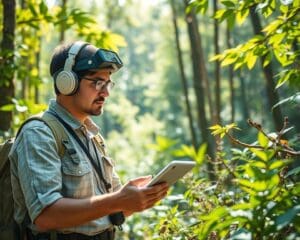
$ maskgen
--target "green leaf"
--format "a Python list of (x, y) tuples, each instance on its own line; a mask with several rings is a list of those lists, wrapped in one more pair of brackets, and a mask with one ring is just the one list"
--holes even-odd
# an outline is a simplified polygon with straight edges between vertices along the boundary
[(235, 20), (235, 16), (233, 13), (231, 14), (227, 17), (227, 23), (230, 30), (234, 28)]
[(38, 14), (36, 10), (34, 5), (33, 4), (29, 4), (28, 6), (30, 10), (34, 17), (35, 15), (35, 18)]
[(275, 20), (273, 21), (262, 30), (264, 32), (268, 35), (274, 33), (277, 29), (281, 23), (283, 21), (277, 20)]
[(48, 7), (47, 6), (44, 2), (45, 1), (41, 1), (40, 5), (39, 3), (39, 8), (40, 12), (42, 15), (46, 15), (48, 11)]
[(253, 54), (253, 51), (249, 51), (247, 55), (246, 54), (246, 58), (245, 61), (246, 59), (248, 69), (252, 69), (254, 66), (257, 60), (257, 56)]
[(290, 224), (293, 220), (300, 212), (300, 205), (297, 205), (287, 211), (283, 214), (277, 217), (275, 223), (276, 221), (276, 230), (278, 231), (282, 229), (286, 226)]
[(267, 161), (268, 160), (268, 156), (267, 155), (264, 151), (253, 148), (250, 148), (250, 151), (254, 153), (257, 157), (264, 161)]
[(264, 169), (268, 166), (267, 165), (265, 161), (257, 161), (255, 160), (251, 162), (251, 165), (254, 167), (261, 168), (259, 169)]
[(270, 44), (274, 45), (272, 46), (275, 47), (281, 43), (284, 38), (285, 38), (287, 33), (286, 32), (282, 32), (282, 33), (272, 35), (269, 39), (269, 44)]
[(0, 107), (0, 111), (10, 112), (14, 110), (15, 106), (14, 104), (8, 104)]
[(279, 169), (286, 165), (287, 163), (281, 159), (279, 160), (277, 160), (271, 163), (271, 165), (269, 167), (270, 170), (277, 169)]
[(243, 22), (244, 24), (244, 22), (249, 14), (249, 9), (247, 8), (246, 8), (242, 9), (243, 10), (237, 12), (236, 17), (237, 22), (240, 26)]
[(235, 3), (231, 1), (227, 0), (222, 1), (220, 2), (228, 8), (235, 8)]
[(269, 140), (262, 132), (258, 132), (258, 141), (261, 147), (262, 146), (264, 148), (268, 147), (269, 141)]
[(202, 164), (203, 163), (205, 159), (205, 155), (207, 150), (207, 144), (202, 144), (199, 148), (197, 154), (196, 162), (199, 164)]
[(225, 66), (229, 65), (233, 63), (237, 60), (238, 56), (235, 54), (227, 54), (229, 55), (225, 56), (224, 60), (222, 61), (221, 66)]
[(214, 130), (220, 129), (223, 127), (218, 124), (215, 125), (214, 125), (210, 127), (209, 128), (209, 129)]
[(300, 171), (300, 166), (298, 167), (297, 167), (289, 171), (288, 172), (286, 176), (286, 177), (290, 176), (294, 176), (299, 175)]
[(215, 15), (215, 18), (220, 20), (220, 21), (224, 20), (223, 17), (224, 14), (226, 13), (227, 9), (221, 9), (217, 11)]
[(266, 54), (263, 59), (263, 67), (265, 67), (269, 65), (272, 59), (272, 56), (270, 52)]
[(244, 65), (244, 61), (240, 59), (235, 63), (234, 68), (234, 70), (236, 70), (240, 68), (240, 67)]
[(293, 71), (292, 70), (288, 71), (290, 70), (286, 71), (284, 71), (282, 72), (282, 76), (278, 81), (276, 85), (276, 89), (277, 89), (283, 85), (284, 83), (288, 81), (293, 73)]
[(219, 60), (223, 59), (223, 55), (221, 54), (217, 54), (219, 55), (215, 55), (208, 60), (211, 61)]

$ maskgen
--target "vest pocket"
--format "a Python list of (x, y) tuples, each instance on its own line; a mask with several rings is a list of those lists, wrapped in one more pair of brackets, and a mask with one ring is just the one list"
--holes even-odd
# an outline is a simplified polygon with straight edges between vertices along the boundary
[(62, 169), (63, 173), (67, 175), (78, 176), (82, 176), (86, 174), (91, 171), (90, 167), (88, 163), (85, 159), (83, 160), (80, 159), (78, 154), (75, 149), (73, 145), (68, 142), (64, 141), (63, 143), (65, 147), (66, 150), (62, 160)]
[(79, 157), (78, 156), (73, 154), (74, 155), (71, 155), (67, 158), (63, 158), (62, 167), (63, 173), (67, 175), (78, 176), (82, 176), (90, 172), (91, 169), (90, 168), (87, 162), (80, 161)]
[(70, 143), (63, 143), (66, 150), (64, 156), (63, 156), (61, 165), (62, 169), (62, 193), (65, 197), (82, 198), (94, 195), (94, 188), (93, 173), (90, 165), (86, 158), (81, 153), (76, 150), (74, 146)]

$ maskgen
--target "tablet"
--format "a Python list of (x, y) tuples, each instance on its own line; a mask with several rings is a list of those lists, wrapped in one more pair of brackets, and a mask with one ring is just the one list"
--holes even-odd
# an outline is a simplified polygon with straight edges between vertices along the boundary
[(148, 186), (152, 186), (159, 183), (165, 182), (170, 186), (175, 183), (178, 179), (182, 177), (196, 165), (197, 164), (193, 161), (181, 161), (175, 160), (171, 162), (158, 173), (147, 185)]

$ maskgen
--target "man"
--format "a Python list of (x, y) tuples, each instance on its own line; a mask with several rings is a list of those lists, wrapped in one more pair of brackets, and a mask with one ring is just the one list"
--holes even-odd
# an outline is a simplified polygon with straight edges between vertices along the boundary
[(167, 184), (160, 184), (153, 187), (145, 187), (150, 177), (141, 177), (130, 181), (122, 187), (112, 162), (108, 157), (102, 144), (97, 127), (89, 117), (101, 115), (106, 100), (114, 84), (109, 77), (123, 65), (117, 54), (107, 50), (97, 48), (89, 43), (76, 42), (71, 45), (62, 45), (55, 50), (50, 67), (50, 72), (54, 79), (54, 84), (56, 95), (56, 100), (52, 100), (46, 113), (56, 119), (63, 127), (68, 139), (62, 141), (64, 152), (63, 156), (59, 156), (58, 145), (52, 132), (45, 122), (32, 120), (23, 127), (14, 144), (10, 153), (13, 191), (15, 206), (14, 216), (17, 223), (25, 225), (28, 239), (61, 239), (114, 239), (114, 220), (109, 216), (128, 216), (132, 214), (149, 208), (166, 195), (168, 188)]

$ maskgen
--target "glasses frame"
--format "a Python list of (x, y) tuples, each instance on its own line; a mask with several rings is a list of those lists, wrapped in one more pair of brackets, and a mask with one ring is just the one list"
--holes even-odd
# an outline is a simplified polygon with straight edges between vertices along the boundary
[[(115, 84), (116, 83), (111, 80), (110, 79), (106, 81), (101, 79), (97, 79), (85, 77), (82, 77), (82, 79), (83, 79), (94, 82), (95, 84), (95, 89), (98, 91), (103, 91), (105, 88), (107, 91), (111, 91), (114, 88)], [(102, 84), (99, 84), (100, 83)]]

